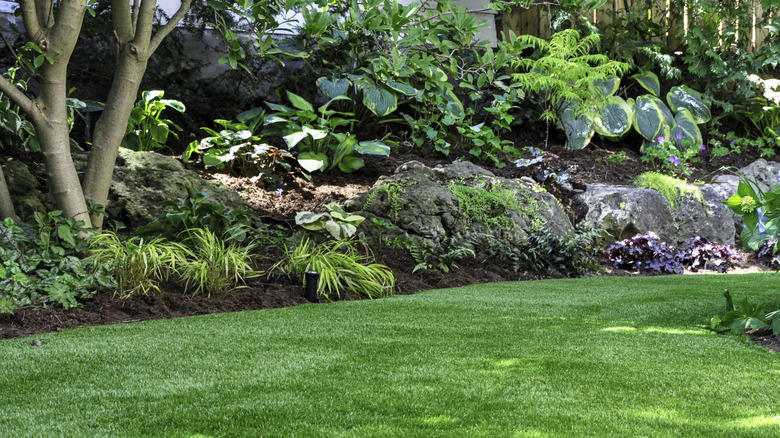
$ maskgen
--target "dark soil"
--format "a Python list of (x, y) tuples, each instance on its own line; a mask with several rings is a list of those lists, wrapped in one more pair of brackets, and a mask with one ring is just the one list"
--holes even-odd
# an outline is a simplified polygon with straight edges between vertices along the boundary
[[(123, 299), (107, 294), (101, 294), (86, 302), (81, 310), (43, 309), (22, 309), (11, 315), (0, 315), (0, 339), (12, 338), (64, 330), (69, 328), (96, 325), (134, 322), (215, 313), (286, 307), (306, 303), (301, 285), (284, 277), (264, 277), (251, 281), (244, 287), (225, 293), (208, 296), (185, 294), (173, 284), (163, 285), (160, 292)], [(299, 211), (321, 211), (324, 205), (333, 201), (340, 202), (371, 187), (379, 176), (390, 174), (401, 164), (413, 160), (422, 161), (428, 165), (443, 164), (447, 161), (420, 157), (408, 152), (400, 151), (391, 157), (368, 159), (366, 167), (350, 175), (334, 172), (315, 175), (313, 181), (295, 177), (288, 178), (284, 192), (268, 191), (251, 183), (248, 179), (201, 171), (205, 177), (218, 179), (241, 194), (266, 222), (280, 224), (292, 229), (295, 213)], [(533, 278), (531, 274), (514, 272), (499, 265), (466, 260), (460, 263), (456, 271), (446, 274), (436, 271), (422, 271), (412, 274), (415, 262), (407, 252), (375, 245), (373, 251), (377, 261), (390, 267), (397, 280), (396, 294), (409, 294), (425, 289), (454, 287), (485, 282), (527, 280)], [(580, 151), (569, 151), (556, 146), (549, 149), (560, 157), (556, 166), (570, 173), (574, 183), (586, 185), (593, 183), (628, 184), (639, 174), (649, 169), (641, 160), (638, 150), (612, 145), (596, 145)], [(574, 222), (578, 221), (584, 212), (571, 199), (571, 193), (556, 185), (546, 184), (548, 190), (559, 198)], [(709, 180), (718, 173), (720, 167), (711, 165), (706, 151), (703, 162), (695, 167), (690, 179)], [(610, 267), (603, 252), (596, 257), (601, 267), (598, 275), (642, 275), (638, 272), (624, 271)], [(780, 352), (780, 338), (765, 334), (751, 335), (758, 345)], [(748, 154), (728, 158), (729, 167), (740, 168), (754, 161), (758, 156)], [(527, 176), (524, 171), (511, 164), (502, 169), (489, 169), (498, 175), (508, 177)], [(742, 272), (769, 269), (753, 261), (738, 270)], [(515, 141), (519, 147), (540, 143), (534, 138), (520, 138)], [(259, 268), (267, 269), (279, 256), (269, 253)], [(627, 157), (623, 163), (614, 163), (607, 159), (617, 153), (623, 153)], [(353, 295), (345, 294), (338, 299), (360, 299)]]

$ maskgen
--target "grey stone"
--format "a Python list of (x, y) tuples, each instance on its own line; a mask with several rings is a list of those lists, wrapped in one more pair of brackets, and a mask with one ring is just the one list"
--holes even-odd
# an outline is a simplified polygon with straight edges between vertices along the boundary
[[(397, 226), (396, 232), (428, 237), (445, 237), (466, 230), (489, 234), (506, 241), (516, 241), (524, 239), (532, 225), (523, 208), (506, 212), (510, 227), (489, 227), (463, 214), (459, 209), (459, 198), (447, 187), (452, 183), (478, 189), (489, 190), (493, 187), (515, 191), (515, 197), (530, 208), (532, 204), (538, 206), (539, 217), (547, 228), (560, 235), (570, 232), (573, 227), (557, 200), (530, 179), (509, 179), (497, 177), (492, 173), (471, 163), (463, 162), (431, 168), (419, 162), (413, 161), (399, 166), (393, 175), (380, 177), (372, 189), (348, 200), (345, 204), (345, 210), (359, 213), (369, 218), (380, 218)], [(365, 221), (360, 229), (370, 235), (370, 221)]]
[(16, 214), (23, 220), (29, 220), (35, 212), (45, 212), (49, 210), (46, 206), (46, 196), (40, 192), (40, 185), (37, 179), (30, 171), (25, 163), (18, 161), (9, 161), (2, 164), (5, 178)]
[(106, 209), (109, 219), (119, 220), (132, 228), (151, 222), (170, 209), (160, 206), (159, 202), (170, 199), (174, 200), (188, 196), (186, 187), (190, 186), (199, 191), (211, 193), (207, 201), (223, 204), (229, 209), (240, 210), (249, 210), (248, 205), (237, 193), (220, 182), (203, 179), (194, 172), (186, 169), (179, 160), (153, 152), (140, 152), (122, 148), (118, 155), (109, 194), (109, 203)]

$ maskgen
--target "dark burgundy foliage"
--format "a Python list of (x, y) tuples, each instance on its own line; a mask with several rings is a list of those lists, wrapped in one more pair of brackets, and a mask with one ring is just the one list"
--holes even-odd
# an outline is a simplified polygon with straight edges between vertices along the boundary
[(686, 241), (686, 248), (679, 253), (677, 257), (681, 260), (682, 264), (692, 271), (696, 272), (700, 269), (712, 270), (717, 272), (724, 273), (735, 267), (737, 262), (743, 261), (737, 249), (732, 245), (727, 246), (716, 243), (700, 236), (696, 236)]
[(631, 238), (620, 241), (607, 248), (610, 260), (614, 266), (622, 269), (651, 270), (658, 272), (677, 274), (683, 274), (683, 266), (675, 253), (674, 248), (661, 241), (653, 231), (646, 234), (637, 234)]
[(770, 266), (776, 269), (780, 269), (780, 252), (775, 252), (774, 250), (777, 243), (778, 238), (771, 238), (766, 240), (762, 241), (757, 252), (757, 257), (768, 266)]

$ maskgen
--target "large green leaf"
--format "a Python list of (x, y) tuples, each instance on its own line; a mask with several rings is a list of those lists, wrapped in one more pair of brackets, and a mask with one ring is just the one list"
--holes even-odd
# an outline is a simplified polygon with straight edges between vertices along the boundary
[(350, 86), (350, 80), (343, 78), (333, 81), (325, 77), (322, 77), (317, 80), (316, 84), (320, 91), (329, 99), (333, 99), (339, 96), (345, 96)]
[(404, 94), (408, 96), (414, 96), (417, 92), (417, 90), (408, 84), (402, 83), (395, 81), (391, 80), (387, 81), (386, 85), (390, 88), (400, 93)]
[(284, 136), (283, 138), (289, 148), (293, 148), (301, 141), (309, 135), (305, 132), (299, 130), (298, 132), (294, 132)]
[(592, 81), (591, 85), (593, 89), (594, 93), (604, 97), (612, 96), (617, 92), (620, 82), (620, 78), (616, 77), (610, 77), (603, 80), (598, 80)]
[(360, 158), (355, 156), (347, 156), (337, 165), (342, 172), (349, 173), (361, 168), (365, 165), (364, 161)]
[(610, 96), (607, 100), (605, 107), (601, 111), (601, 117), (594, 119), (596, 132), (605, 137), (612, 139), (620, 138), (630, 130), (633, 122), (633, 112), (628, 103), (618, 96)]
[(594, 124), (589, 118), (581, 114), (577, 115), (573, 104), (568, 104), (562, 113), (561, 119), (567, 139), (567, 148), (574, 150), (581, 149), (588, 145), (593, 136), (595, 131)]
[(360, 86), (363, 92), (363, 104), (378, 117), (382, 117), (393, 112), (397, 107), (397, 96), (390, 90), (382, 86), (367, 85)]
[(182, 113), (186, 111), (185, 105), (181, 102), (176, 100), (165, 99), (161, 99), (160, 102), (161, 103), (177, 111)]
[(701, 133), (693, 116), (687, 108), (680, 108), (675, 117), (676, 124), (671, 131), (671, 138), (676, 144), (679, 149), (684, 150), (693, 147), (699, 147), (703, 141)]
[(358, 142), (353, 134), (349, 136), (344, 136), (344, 138), (339, 144), (334, 152), (332, 161), (330, 166), (331, 168), (335, 166), (341, 162), (344, 158), (351, 154), (354, 150), (354, 145)]
[(445, 94), (445, 98), (447, 99), (446, 108), (447, 113), (453, 117), (457, 119), (461, 119), (465, 116), (465, 112), (464, 107), (462, 103), (455, 94), (452, 90), (448, 90)]
[(649, 71), (643, 71), (639, 73), (632, 76), (642, 87), (651, 93), (655, 96), (660, 96), (660, 83), (658, 78), (653, 72)]
[(633, 124), (636, 130), (646, 139), (650, 141), (656, 141), (659, 136), (666, 136), (663, 134), (669, 134), (670, 129), (675, 123), (673, 115), (667, 106), (661, 100), (654, 96), (644, 95), (636, 99), (633, 109), (634, 115), (633, 120)]
[(378, 141), (363, 141), (365, 142), (360, 142), (354, 147), (355, 151), (361, 154), (389, 156), (390, 152), (390, 147), (382, 142)]
[(326, 168), (328, 163), (328, 157), (323, 153), (319, 153), (311, 151), (301, 152), (303, 153), (298, 154), (297, 159), (298, 162), (302, 168), (309, 172), (312, 172), (318, 170), (322, 170)]
[(667, 95), (667, 101), (671, 110), (676, 112), (683, 108), (689, 110), (695, 124), (700, 124), (708, 122), (711, 118), (711, 111), (702, 98), (700, 93), (684, 85), (673, 87)]
[(313, 112), (314, 110), (313, 106), (304, 98), (294, 93), (287, 91), (288, 98), (293, 106), (298, 109), (304, 111)]

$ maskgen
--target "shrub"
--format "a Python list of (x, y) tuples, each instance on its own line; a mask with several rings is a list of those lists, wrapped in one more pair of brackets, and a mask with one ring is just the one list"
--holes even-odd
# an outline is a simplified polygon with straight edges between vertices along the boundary
[(631, 238), (620, 241), (607, 248), (609, 258), (615, 267), (626, 269), (650, 270), (674, 274), (680, 274), (684, 271), (682, 264), (673, 248), (662, 242), (656, 234), (651, 231), (646, 234), (637, 234)]
[(105, 266), (95, 266), (80, 258), (87, 246), (87, 240), (79, 234), (84, 232), (83, 222), (61, 217), (61, 210), (45, 214), (35, 213), (36, 224), (16, 224), (10, 219), (5, 219), (0, 225), (0, 313), (11, 313), (20, 307), (57, 305), (67, 308), (78, 307), (79, 300), (91, 298), (100, 287), (113, 287), (114, 284)]
[(678, 256), (680, 260), (686, 267), (695, 272), (701, 269), (713, 270), (718, 272), (725, 273), (730, 269), (734, 268), (736, 262), (741, 262), (742, 259), (737, 249), (732, 245), (726, 246), (713, 242), (701, 236), (696, 236), (686, 241), (685, 248)]
[(437, 235), (431, 239), (427, 239), (419, 237), (410, 238), (406, 241), (406, 245), (417, 265), (413, 268), (412, 273), (422, 270), (430, 270), (437, 269), (443, 273), (447, 273), (454, 269), (458, 268), (456, 261), (465, 257), (475, 257), (475, 252), (473, 248), (476, 244), (476, 240), (481, 233), (456, 233), (452, 236), (448, 237), (441, 237)]
[(395, 279), (389, 268), (383, 265), (375, 263), (372, 255), (364, 255), (358, 252), (355, 242), (350, 240), (330, 241), (318, 244), (305, 236), (295, 247), (286, 251), (285, 258), (276, 263), (271, 269), (271, 273), (277, 270), (291, 278), (296, 278), (303, 283), (306, 271), (315, 271), (320, 273), (320, 280), (317, 292), (319, 297), (329, 298), (332, 293), (339, 297), (342, 290), (349, 290), (373, 298), (391, 294), (395, 284)]

